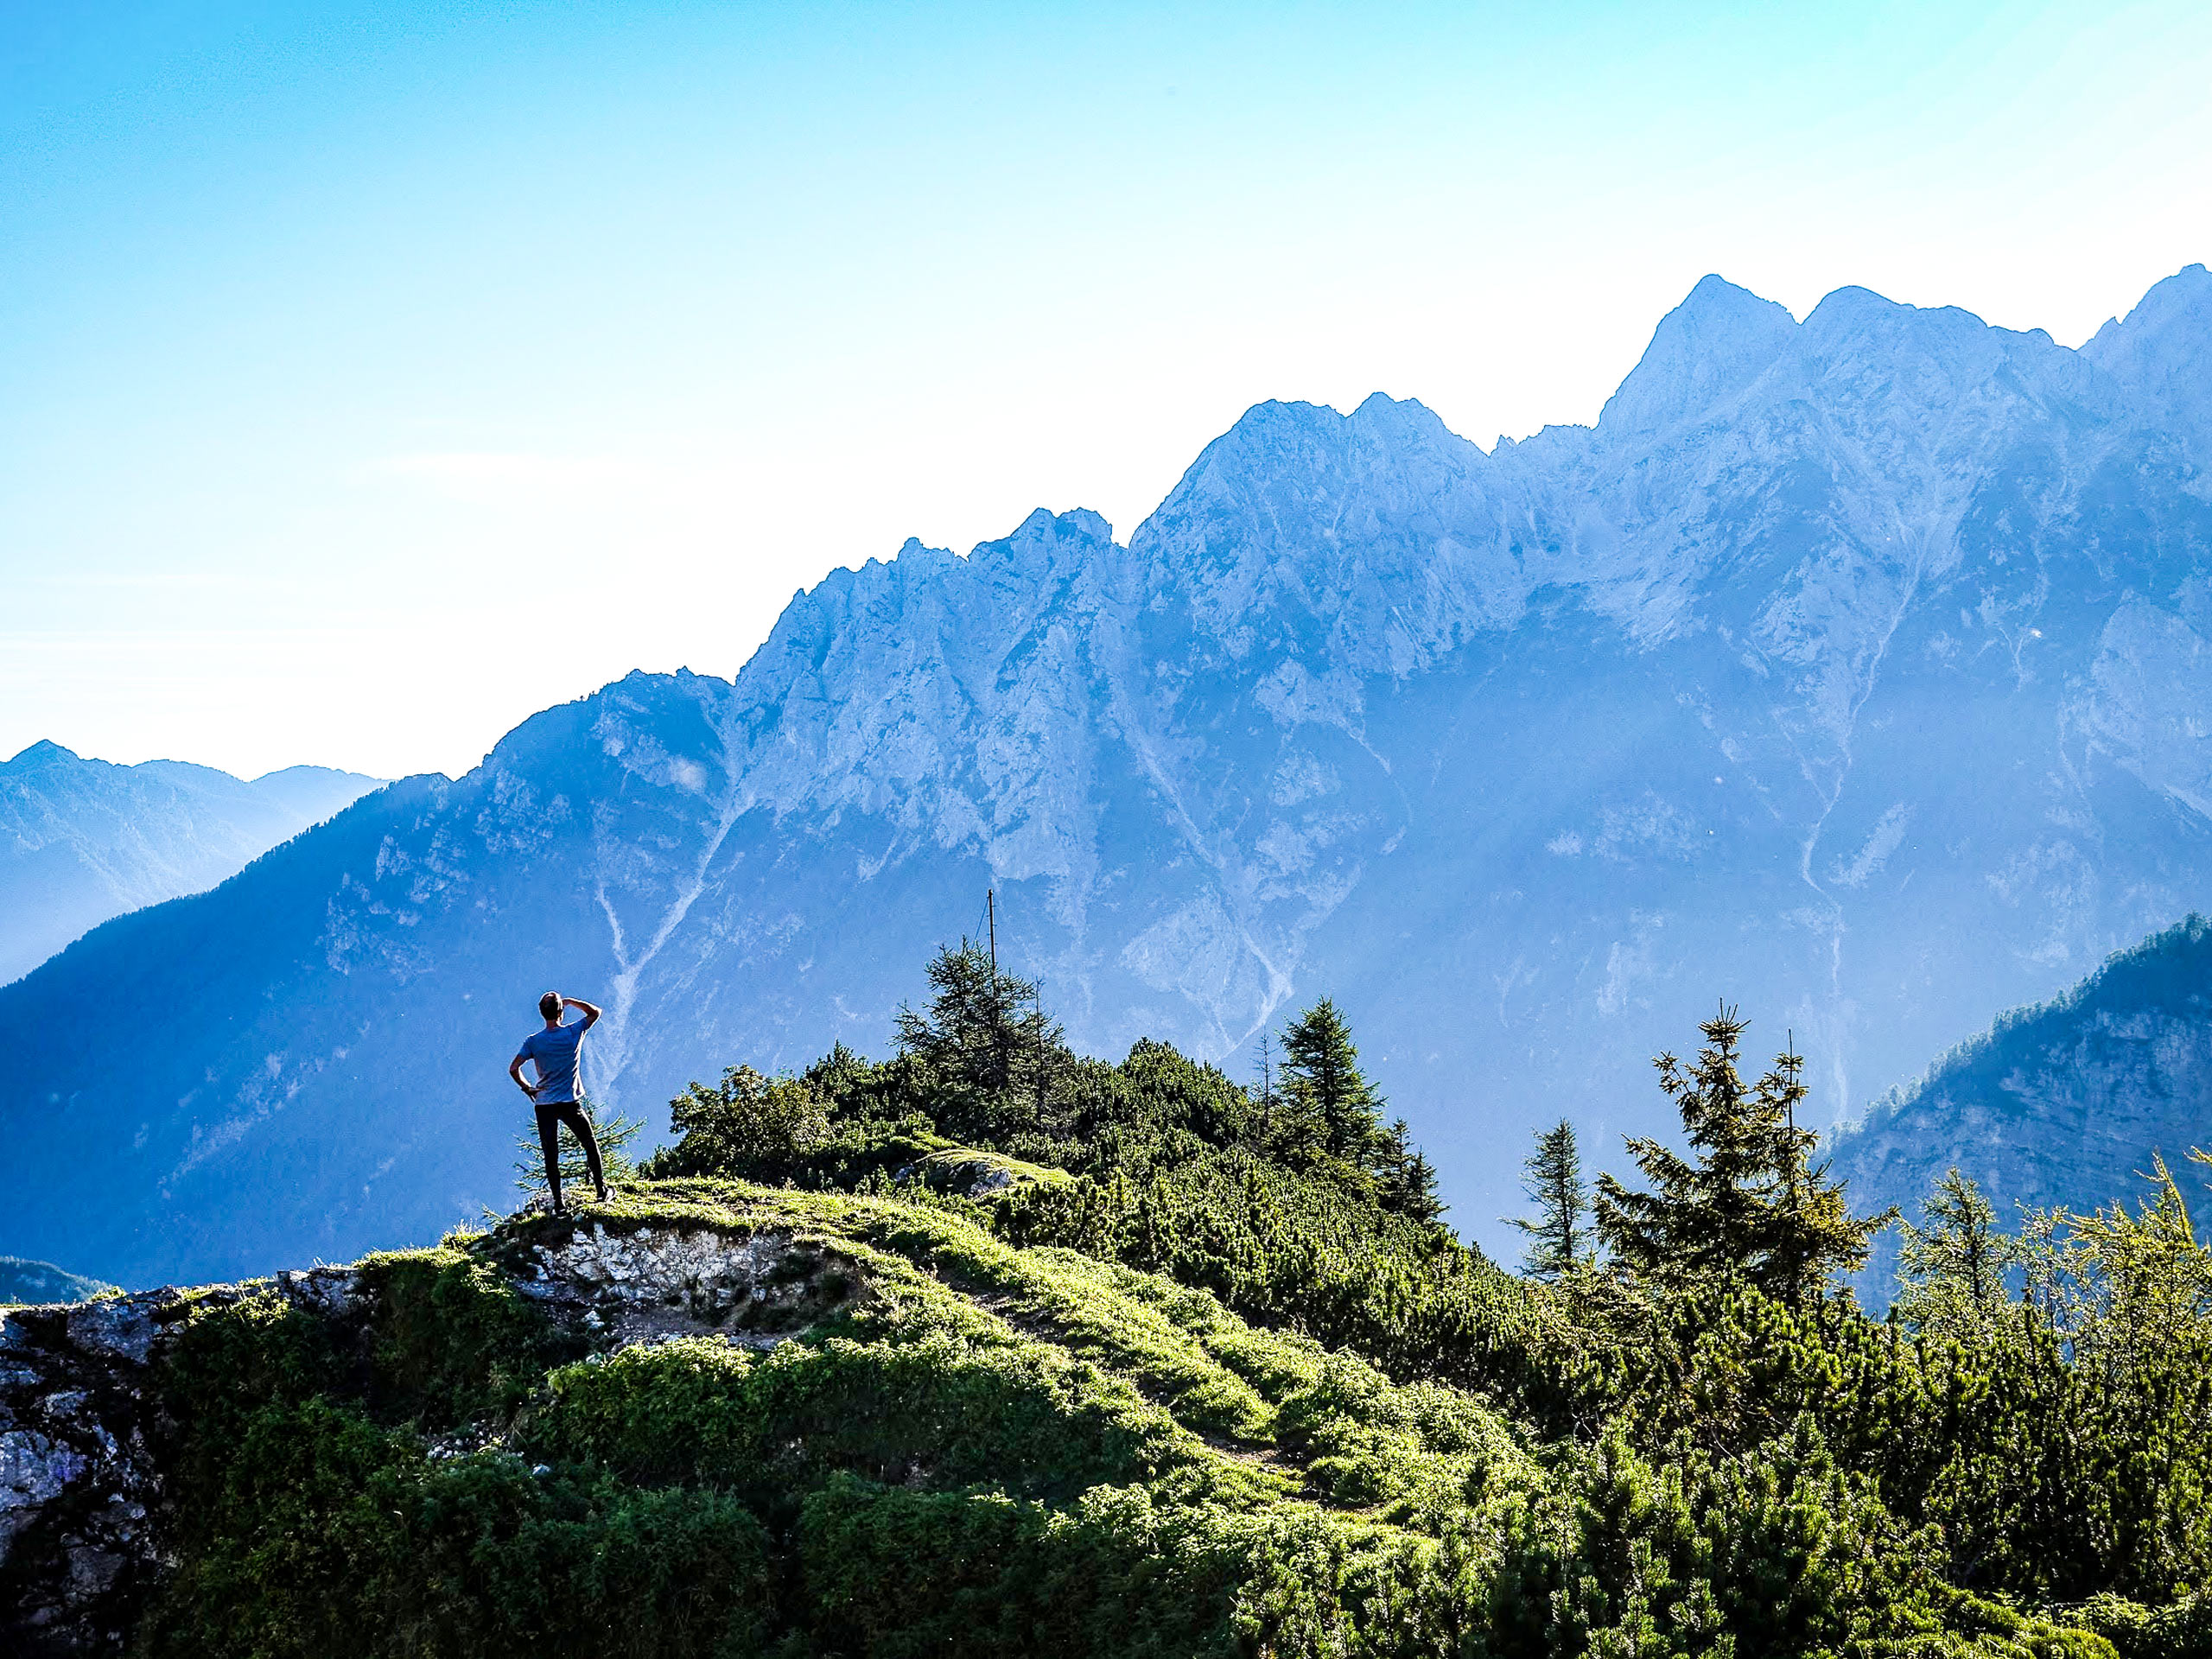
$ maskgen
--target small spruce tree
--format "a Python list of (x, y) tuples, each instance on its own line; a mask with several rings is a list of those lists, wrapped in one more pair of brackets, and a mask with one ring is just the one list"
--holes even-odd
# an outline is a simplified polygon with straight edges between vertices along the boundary
[(1795, 1124), (1795, 1108), (1805, 1096), (1800, 1057), (1787, 1052), (1754, 1084), (1745, 1084), (1738, 1066), (1745, 1022), (1726, 1005), (1700, 1028), (1707, 1041), (1694, 1065), (1686, 1066), (1670, 1052), (1656, 1058), (1662, 1089), (1675, 1103), (1694, 1157), (1686, 1159), (1652, 1138), (1629, 1137), (1626, 1143), (1651, 1190), (1630, 1191), (1608, 1173), (1599, 1177), (1595, 1205), (1599, 1235), (1619, 1266), (1636, 1276), (1658, 1284), (1745, 1277), (1761, 1288), (1792, 1303), (1866, 1261), (1868, 1238), (1895, 1213), (1862, 1219), (1849, 1215), (1841, 1183), (1808, 1160), (1818, 1137)]
[(1856, 1270), (1866, 1263), (1870, 1236), (1897, 1217), (1894, 1205), (1872, 1217), (1854, 1217), (1848, 1210), (1843, 1181), (1830, 1179), (1831, 1161), (1811, 1162), (1818, 1146), (1818, 1135), (1797, 1122), (1797, 1109), (1809, 1093), (1802, 1080), (1802, 1058), (1791, 1048), (1780, 1055), (1753, 1090), (1756, 1112), (1770, 1161), (1767, 1181), (1773, 1205), (1756, 1277), (1762, 1287), (1795, 1306), (1825, 1287), (1834, 1276)]
[(1281, 1092), (1292, 1116), (1318, 1130), (1326, 1154), (1363, 1172), (1374, 1170), (1388, 1149), (1388, 1135), (1380, 1120), (1381, 1100), (1360, 1071), (1350, 1027), (1330, 998), (1323, 998), (1292, 1023), (1282, 1036)]
[[(587, 1099), (582, 1103), (601, 1153), (601, 1172), (610, 1186), (632, 1179), (640, 1173), (627, 1148), (645, 1126), (642, 1121), (617, 1114), (602, 1116)], [(541, 1137), (534, 1126), (514, 1135), (516, 1190), (529, 1194), (548, 1190)], [(556, 1129), (556, 1155), (563, 1188), (580, 1193), (591, 1191), (589, 1170), (580, 1140), (563, 1124)]]
[(1529, 1238), (1522, 1259), (1523, 1271), (1529, 1276), (1550, 1282), (1594, 1260), (1595, 1238), (1590, 1225), (1590, 1198), (1584, 1179), (1573, 1124), (1562, 1118), (1554, 1127), (1536, 1132), (1535, 1149), (1524, 1164), (1522, 1185), (1535, 1210), (1535, 1216), (1506, 1218)]
[(939, 1123), (948, 1133), (967, 1135), (997, 1135), (1039, 1120), (1051, 1076), (1071, 1061), (1060, 1026), (1044, 1014), (1035, 982), (993, 969), (988, 951), (965, 938), (957, 948), (942, 946), (926, 971), (933, 992), (926, 1012), (902, 1005), (896, 1015), (897, 1041), (901, 1058), (922, 1069), (940, 1103)]
[(1385, 1209), (1426, 1224), (1440, 1223), (1446, 1208), (1440, 1197), (1435, 1170), (1422, 1153), (1412, 1145), (1408, 1125), (1402, 1118), (1394, 1120), (1389, 1128), (1380, 1183), (1380, 1198)]

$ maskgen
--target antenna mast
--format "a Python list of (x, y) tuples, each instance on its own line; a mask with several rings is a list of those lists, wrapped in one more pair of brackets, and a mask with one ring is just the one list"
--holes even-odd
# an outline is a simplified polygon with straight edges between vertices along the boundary
[(1802, 1061), (1794, 1046), (1794, 1030), (1786, 1028), (1785, 1046), (1789, 1060), (1788, 1086), (1784, 1091), (1789, 1135), (1789, 1192), (1792, 1217), (1796, 1216), (1798, 1207), (1797, 1179), (1798, 1166), (1802, 1160), (1802, 1154), (1796, 1138), (1795, 1105), (1802, 1068)]
[(995, 889), (987, 887), (987, 919), (990, 966), (995, 980), (997, 973), (995, 937)]
[(1802, 1061), (1794, 1046), (1794, 1030), (1785, 1029), (1785, 1049), (1789, 1057), (1789, 1088), (1786, 1092), (1786, 1105), (1789, 1126), (1794, 1147), (1796, 1129), (1794, 1110), (1796, 1094), (1796, 1087), (1802, 1067)]

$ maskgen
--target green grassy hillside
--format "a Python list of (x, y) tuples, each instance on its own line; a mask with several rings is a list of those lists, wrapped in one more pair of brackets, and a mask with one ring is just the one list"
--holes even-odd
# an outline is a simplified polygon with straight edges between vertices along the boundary
[[(1355, 1355), (1236, 1319), (1211, 1294), (1064, 1249), (1008, 1245), (961, 1205), (817, 1193), (695, 1179), (640, 1185), (580, 1219), (534, 1218), (365, 1265), (379, 1314), (364, 1343), (263, 1294), (196, 1316), (164, 1374), (183, 1440), (179, 1569), (138, 1634), (148, 1654), (1413, 1654), (1580, 1650), (1703, 1650), (1755, 1601), (1768, 1652), (1902, 1641), (1925, 1651), (2101, 1652), (2096, 1642), (1948, 1591), (1923, 1543), (1887, 1517), (1802, 1424), (1777, 1452), (1672, 1467), (1647, 1460), (1618, 1432), (1586, 1448), (1547, 1442), (1480, 1393), (1432, 1381), (1397, 1382)], [(534, 1262), (570, 1245), (673, 1236), (780, 1252), (779, 1294), (608, 1353), (523, 1295)], [(1700, 1504), (1749, 1488), (1752, 1513), (1723, 1518)], [(1775, 1552), (1770, 1560), (1726, 1562), (1714, 1547)]]

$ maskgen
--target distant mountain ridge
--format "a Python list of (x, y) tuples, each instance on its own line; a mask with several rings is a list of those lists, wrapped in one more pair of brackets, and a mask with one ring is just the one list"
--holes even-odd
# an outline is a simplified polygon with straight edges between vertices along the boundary
[(2206, 1172), (2185, 1161), (2191, 1147), (2212, 1146), (2212, 922), (2196, 913), (2112, 958), (2064, 995), (2000, 1015), (1989, 1029), (1941, 1056), (1917, 1083), (1893, 1090), (1845, 1129), (1833, 1145), (1835, 1165), (1862, 1211), (1897, 1204), (1911, 1220), (1936, 1181), (1954, 1166), (1974, 1178), (1996, 1206), (2004, 1226), (2015, 1225), (2017, 1205), (2089, 1211), (2106, 1203), (2148, 1196), (2142, 1180), (2158, 1154), (2165, 1157), (2185, 1195), (2196, 1199)]
[(2082, 351), (1847, 288), (1804, 319), (1713, 277), (1669, 315), (1594, 429), (1556, 428), (1486, 454), (1415, 403), (1257, 405), (1207, 450), (1126, 545), (1094, 513), (1039, 513), (964, 558), (916, 543), (799, 594), (736, 679), (637, 675), (522, 725), (464, 779), (414, 779), (370, 797), (216, 892), (116, 920), (0, 995), (0, 1019), (29, 1035), (0, 1090), (0, 1121), (57, 1180), (13, 1215), (0, 1244), (122, 1279), (209, 1278), (427, 1235), (499, 1193), (516, 1103), (500, 1071), (547, 984), (605, 1003), (587, 1066), (602, 1101), (648, 1113), (730, 1061), (796, 1065), (841, 1038), (879, 1052), (931, 947), (974, 926), (986, 884), (1000, 889), (1001, 957), (1036, 977), (1078, 1046), (1111, 1053), (1148, 1034), (1242, 1069), (1266, 1023), (1325, 991), (1349, 1011), (1370, 1071), (1436, 1158), (1463, 1225), (1493, 1237), (1533, 1123), (1569, 1112), (1599, 1164), (1619, 1162), (1613, 1135), (1666, 1127), (1648, 1057), (1686, 1042), (1717, 995), (1744, 1003), (1756, 1052), (1793, 1029), (1832, 1120), (1978, 1027), (2212, 899), (2212, 517), (2202, 461), (2212, 431), (2190, 374), (2212, 346), (2212, 279), (2200, 265), (2168, 280)]
[(83, 1301), (112, 1291), (113, 1287), (67, 1271), (47, 1262), (27, 1261), (13, 1256), (0, 1256), (0, 1304), (39, 1304)]
[(296, 766), (246, 781), (210, 767), (165, 760), (127, 766), (83, 758), (52, 741), (40, 741), (0, 766), (0, 983), (16, 979), (89, 929), (119, 913), (214, 886), (278, 842), (330, 816), (381, 782), (361, 775), (315, 766)]

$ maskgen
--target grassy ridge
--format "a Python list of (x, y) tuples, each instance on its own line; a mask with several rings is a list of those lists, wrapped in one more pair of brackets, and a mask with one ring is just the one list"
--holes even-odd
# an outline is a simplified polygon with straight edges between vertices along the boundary
[(717, 1335), (582, 1355), (518, 1293), (506, 1268), (559, 1224), (531, 1221), (368, 1265), (375, 1308), (365, 1344), (266, 1295), (195, 1315), (164, 1382), (180, 1424), (181, 1566), (139, 1637), (151, 1655), (885, 1654), (1516, 1653), (1706, 1649), (1726, 1628), (1764, 1637), (1738, 1651), (2108, 1652), (2097, 1638), (1959, 1597), (1941, 1584), (1929, 1554), (1802, 1424), (1778, 1453), (1653, 1462), (1618, 1431), (1585, 1450), (1542, 1446), (1485, 1399), (1438, 1382), (1397, 1382), (1356, 1356), (1241, 1320), (1209, 1292), (1062, 1249), (1015, 1246), (988, 1230), (984, 1205), (783, 1190), (696, 1179), (634, 1187), (590, 1217), (601, 1228), (790, 1236), (835, 1249), (867, 1282), (836, 1314), (764, 1354)]
[[(1510, 1426), (1473, 1398), (1431, 1384), (1401, 1389), (1358, 1360), (1236, 1320), (1209, 1294), (1065, 1251), (1012, 1247), (973, 1222), (927, 1205), (694, 1180), (635, 1190), (593, 1217), (602, 1227), (771, 1231), (832, 1245), (862, 1268), (870, 1294), (849, 1312), (761, 1356), (716, 1336), (571, 1358), (499, 1268), (533, 1235), (531, 1224), (368, 1264), (378, 1309), (364, 1363), (339, 1334), (268, 1294), (194, 1315), (165, 1382), (186, 1439), (178, 1462), (187, 1529), (180, 1573), (142, 1635), (152, 1653), (752, 1652), (772, 1634), (792, 1652), (954, 1651), (1026, 1651), (1049, 1628), (1087, 1652), (1229, 1652), (1261, 1636), (1283, 1651), (1322, 1650), (1328, 1630), (1363, 1625), (1362, 1597), (1414, 1598), (1424, 1629), (1443, 1616), (1436, 1567), (1446, 1534), (1465, 1551), (1468, 1492), (1515, 1491), (1537, 1477)], [(493, 1446), (442, 1456), (439, 1431), (467, 1420)], [(1346, 1588), (1315, 1598), (1317, 1567)]]

